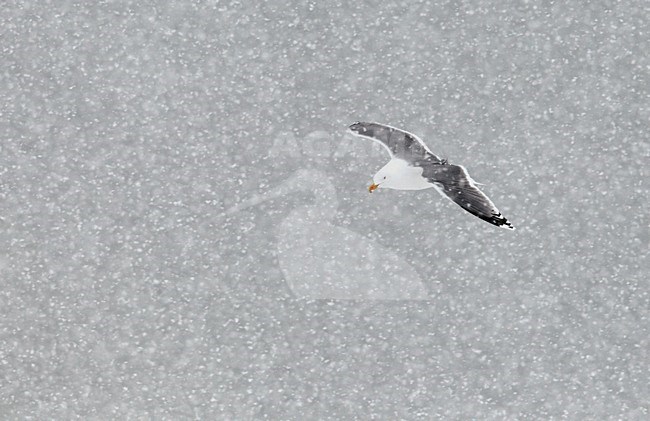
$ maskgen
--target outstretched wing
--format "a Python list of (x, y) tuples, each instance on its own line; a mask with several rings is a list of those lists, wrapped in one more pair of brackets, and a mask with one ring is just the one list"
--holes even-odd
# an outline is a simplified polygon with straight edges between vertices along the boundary
[(437, 190), (442, 194), (450, 199), (468, 212), (494, 225), (504, 228), (513, 230), (514, 228), (508, 220), (502, 216), (500, 212), (489, 198), (482, 192), (477, 187), (475, 183), (468, 174), (464, 167), (456, 165), (446, 164), (448, 165), (434, 165), (426, 166), (423, 171), (423, 176), (433, 183)]
[(423, 161), (439, 164), (444, 162), (439, 157), (433, 154), (420, 138), (413, 134), (387, 125), (376, 123), (358, 122), (351, 125), (349, 128), (350, 133), (356, 136), (369, 139), (382, 145), (389, 153), (391, 157), (395, 157), (403, 159), (413, 164)]

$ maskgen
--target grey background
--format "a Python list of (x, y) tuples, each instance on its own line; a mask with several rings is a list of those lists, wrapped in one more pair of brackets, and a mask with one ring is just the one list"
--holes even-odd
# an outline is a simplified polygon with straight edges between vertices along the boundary
[[(459, 2), (331, 2), (258, 5), (254, 2), (8, 2), (0, 10), (0, 105), (0, 412), (2, 418), (277, 419), (648, 419), (650, 408), (648, 344), (648, 239), (649, 10), (647, 1), (533, 2), (479, 0)], [(416, 269), (428, 293), (428, 300), (302, 300), (291, 293), (276, 262), (276, 229), (287, 213), (318, 195), (320, 180), (313, 187), (224, 217), (226, 209), (306, 168), (321, 171), (335, 188), (340, 205), (332, 222), (392, 250)], [(435, 153), (466, 166), (518, 231), (493, 229), (432, 192), (365, 191), (372, 175), (387, 159), (370, 145), (344, 136), (346, 126), (357, 120), (375, 120), (403, 127), (423, 137)], [(345, 143), (346, 154), (333, 153)]]

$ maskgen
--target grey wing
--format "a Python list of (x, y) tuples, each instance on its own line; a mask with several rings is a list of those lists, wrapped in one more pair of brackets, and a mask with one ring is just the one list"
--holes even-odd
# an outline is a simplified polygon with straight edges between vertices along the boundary
[(510, 222), (504, 217), (489, 198), (482, 192), (477, 187), (463, 166), (447, 164), (449, 165), (431, 165), (424, 168), (422, 175), (435, 185), (440, 192), (468, 212), (487, 222), (500, 227), (510, 229), (514, 229)]
[(406, 160), (410, 162), (419, 161), (425, 161), (433, 163), (443, 163), (441, 159), (432, 153), (419, 137), (411, 133), (384, 124), (363, 122), (356, 122), (349, 127), (349, 130), (353, 135), (369, 139), (381, 144), (389, 153), (393, 157), (398, 157)]

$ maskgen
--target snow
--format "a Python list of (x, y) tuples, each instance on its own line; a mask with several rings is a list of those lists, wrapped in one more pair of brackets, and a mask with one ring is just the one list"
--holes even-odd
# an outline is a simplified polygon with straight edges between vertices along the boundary
[[(648, 190), (648, 11), (644, 1), (592, 3), (564, 2), (390, 2), (383, 5), (335, 1), (285, 6), (247, 2), (182, 0), (168, 5), (137, 2), (32, 2), (8, 2), (0, 15), (2, 64), (0, 101), (0, 413), (7, 419), (143, 418), (166, 419), (647, 419), (650, 415), (649, 391)], [(296, 210), (317, 200), (325, 183), (334, 187), (337, 206), (327, 223), (334, 226), (317, 245), (358, 254), (361, 269), (365, 250), (347, 249), (352, 240), (394, 253), (394, 262), (416, 273), (428, 299), (406, 300), (394, 278), (381, 279), (393, 292), (384, 299), (337, 299), (315, 285), (317, 299), (300, 298), (287, 281), (296, 265), (314, 277), (305, 263), (279, 264), (288, 255), (278, 245), (296, 229), (309, 229)], [(432, 191), (367, 193), (366, 187), (387, 158), (380, 146), (346, 135), (348, 125), (359, 120), (384, 122), (418, 134), (437, 155), (463, 164), (518, 231), (505, 233), (457, 209)], [(311, 191), (300, 189), (229, 215), (226, 211), (306, 170), (319, 175)], [(340, 287), (347, 270), (331, 265), (326, 282)]]

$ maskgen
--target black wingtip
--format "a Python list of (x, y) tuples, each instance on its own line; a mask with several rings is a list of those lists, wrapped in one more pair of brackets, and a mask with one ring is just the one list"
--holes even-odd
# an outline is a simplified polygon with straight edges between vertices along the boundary
[(487, 221), (490, 222), (495, 225), (501, 228), (512, 230), (515, 230), (515, 227), (504, 217), (500, 214), (498, 214), (491, 216), (493, 217)]
[(501, 228), (505, 228), (506, 229), (515, 231), (514, 230), (516, 229), (510, 222), (506, 221), (504, 224), (500, 225)]
[(490, 216), (476, 215), (481, 219), (500, 228), (511, 230), (515, 230), (515, 227), (504, 217), (500, 214), (494, 214)]
[(360, 134), (365, 132), (369, 129), (364, 125), (367, 124), (360, 121), (358, 121), (351, 124), (350, 123), (350, 127), (348, 127), (348, 131), (349, 131), (354, 134)]

